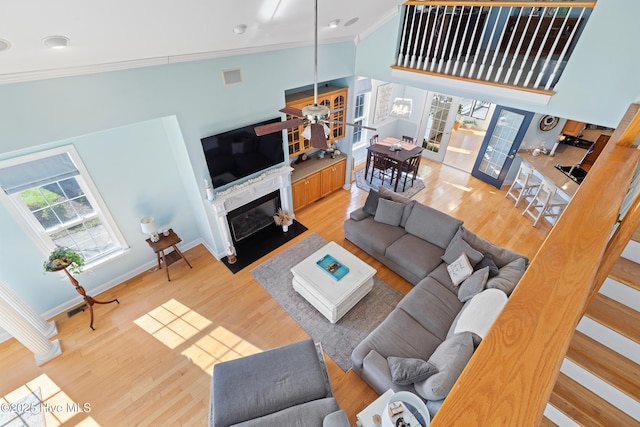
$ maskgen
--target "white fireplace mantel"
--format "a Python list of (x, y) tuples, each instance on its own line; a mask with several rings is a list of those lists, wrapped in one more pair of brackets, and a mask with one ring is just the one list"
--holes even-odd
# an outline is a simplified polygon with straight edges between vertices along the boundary
[(280, 199), (283, 210), (291, 212), (290, 200), (289, 193), (292, 168), (288, 166), (281, 167), (269, 170), (256, 177), (216, 193), (215, 198), (211, 203), (216, 215), (216, 225), (222, 240), (227, 255), (235, 254), (235, 249), (227, 219), (227, 214), (232, 211), (263, 196), (278, 190), (280, 191)]

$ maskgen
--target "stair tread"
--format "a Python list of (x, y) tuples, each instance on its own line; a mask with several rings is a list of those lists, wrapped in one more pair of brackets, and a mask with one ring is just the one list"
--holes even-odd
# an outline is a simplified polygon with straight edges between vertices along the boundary
[(638, 421), (585, 388), (561, 372), (550, 397), (549, 403), (557, 409), (579, 424), (585, 426), (628, 426), (637, 425)]
[(544, 416), (539, 425), (539, 427), (557, 427), (557, 424), (552, 421), (546, 417), (545, 418)]
[(640, 264), (620, 256), (609, 273), (609, 277), (617, 281), (635, 289), (640, 291)]
[(612, 386), (636, 400), (640, 399), (640, 366), (631, 360), (584, 334), (578, 331), (575, 331), (566, 355), (567, 358), (576, 364)]
[(636, 230), (632, 236), (632, 240), (639, 242), (640, 242), (640, 227), (636, 229)]
[(637, 321), (640, 315), (640, 313), (627, 306), (601, 294), (596, 294), (587, 308), (585, 315), (593, 320), (602, 324), (617, 332), (635, 342), (640, 344), (640, 326)]

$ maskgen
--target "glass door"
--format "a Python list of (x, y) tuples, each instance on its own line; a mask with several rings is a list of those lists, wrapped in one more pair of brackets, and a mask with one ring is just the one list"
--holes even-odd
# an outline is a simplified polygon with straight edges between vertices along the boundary
[(534, 113), (501, 106), (497, 106), (494, 113), (471, 174), (476, 177), (500, 189), (534, 114)]
[(426, 98), (424, 111), (428, 113), (424, 117), (420, 127), (424, 130), (422, 144), (424, 150), (422, 156), (440, 162), (444, 159), (456, 114), (458, 108), (452, 108), (454, 99), (450, 96), (431, 92), (429, 92)]

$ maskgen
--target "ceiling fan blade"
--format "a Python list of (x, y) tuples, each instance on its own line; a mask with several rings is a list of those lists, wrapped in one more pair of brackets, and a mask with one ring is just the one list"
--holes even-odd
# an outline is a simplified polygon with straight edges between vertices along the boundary
[(374, 131), (378, 130), (375, 128), (362, 125), (359, 125), (351, 123), (333, 120), (326, 119), (322, 121), (324, 122), (333, 123), (342, 124), (354, 127), (370, 130)]
[(254, 130), (257, 136), (261, 136), (283, 130), (284, 129), (295, 127), (300, 125), (305, 121), (300, 118), (293, 118), (288, 120), (264, 125), (255, 127)]
[(327, 149), (328, 145), (327, 144), (327, 140), (324, 131), (323, 124), (319, 123), (310, 124), (310, 128), (311, 136), (310, 141), (312, 147), (322, 149)]
[(278, 111), (296, 117), (302, 118), (304, 117), (301, 109), (296, 108), (294, 107), (286, 106)]

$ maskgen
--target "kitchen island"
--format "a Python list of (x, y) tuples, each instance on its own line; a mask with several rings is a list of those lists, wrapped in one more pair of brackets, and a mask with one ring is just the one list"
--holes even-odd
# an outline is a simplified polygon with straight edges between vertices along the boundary
[(568, 200), (573, 196), (578, 189), (579, 185), (555, 167), (557, 165), (569, 166), (579, 163), (583, 158), (587, 152), (585, 149), (563, 144), (560, 144), (555, 151), (555, 156), (551, 157), (546, 154), (541, 154), (534, 156), (531, 149), (525, 149), (518, 151), (517, 155), (524, 162), (533, 168), (540, 177), (545, 178), (556, 185), (566, 198)]

